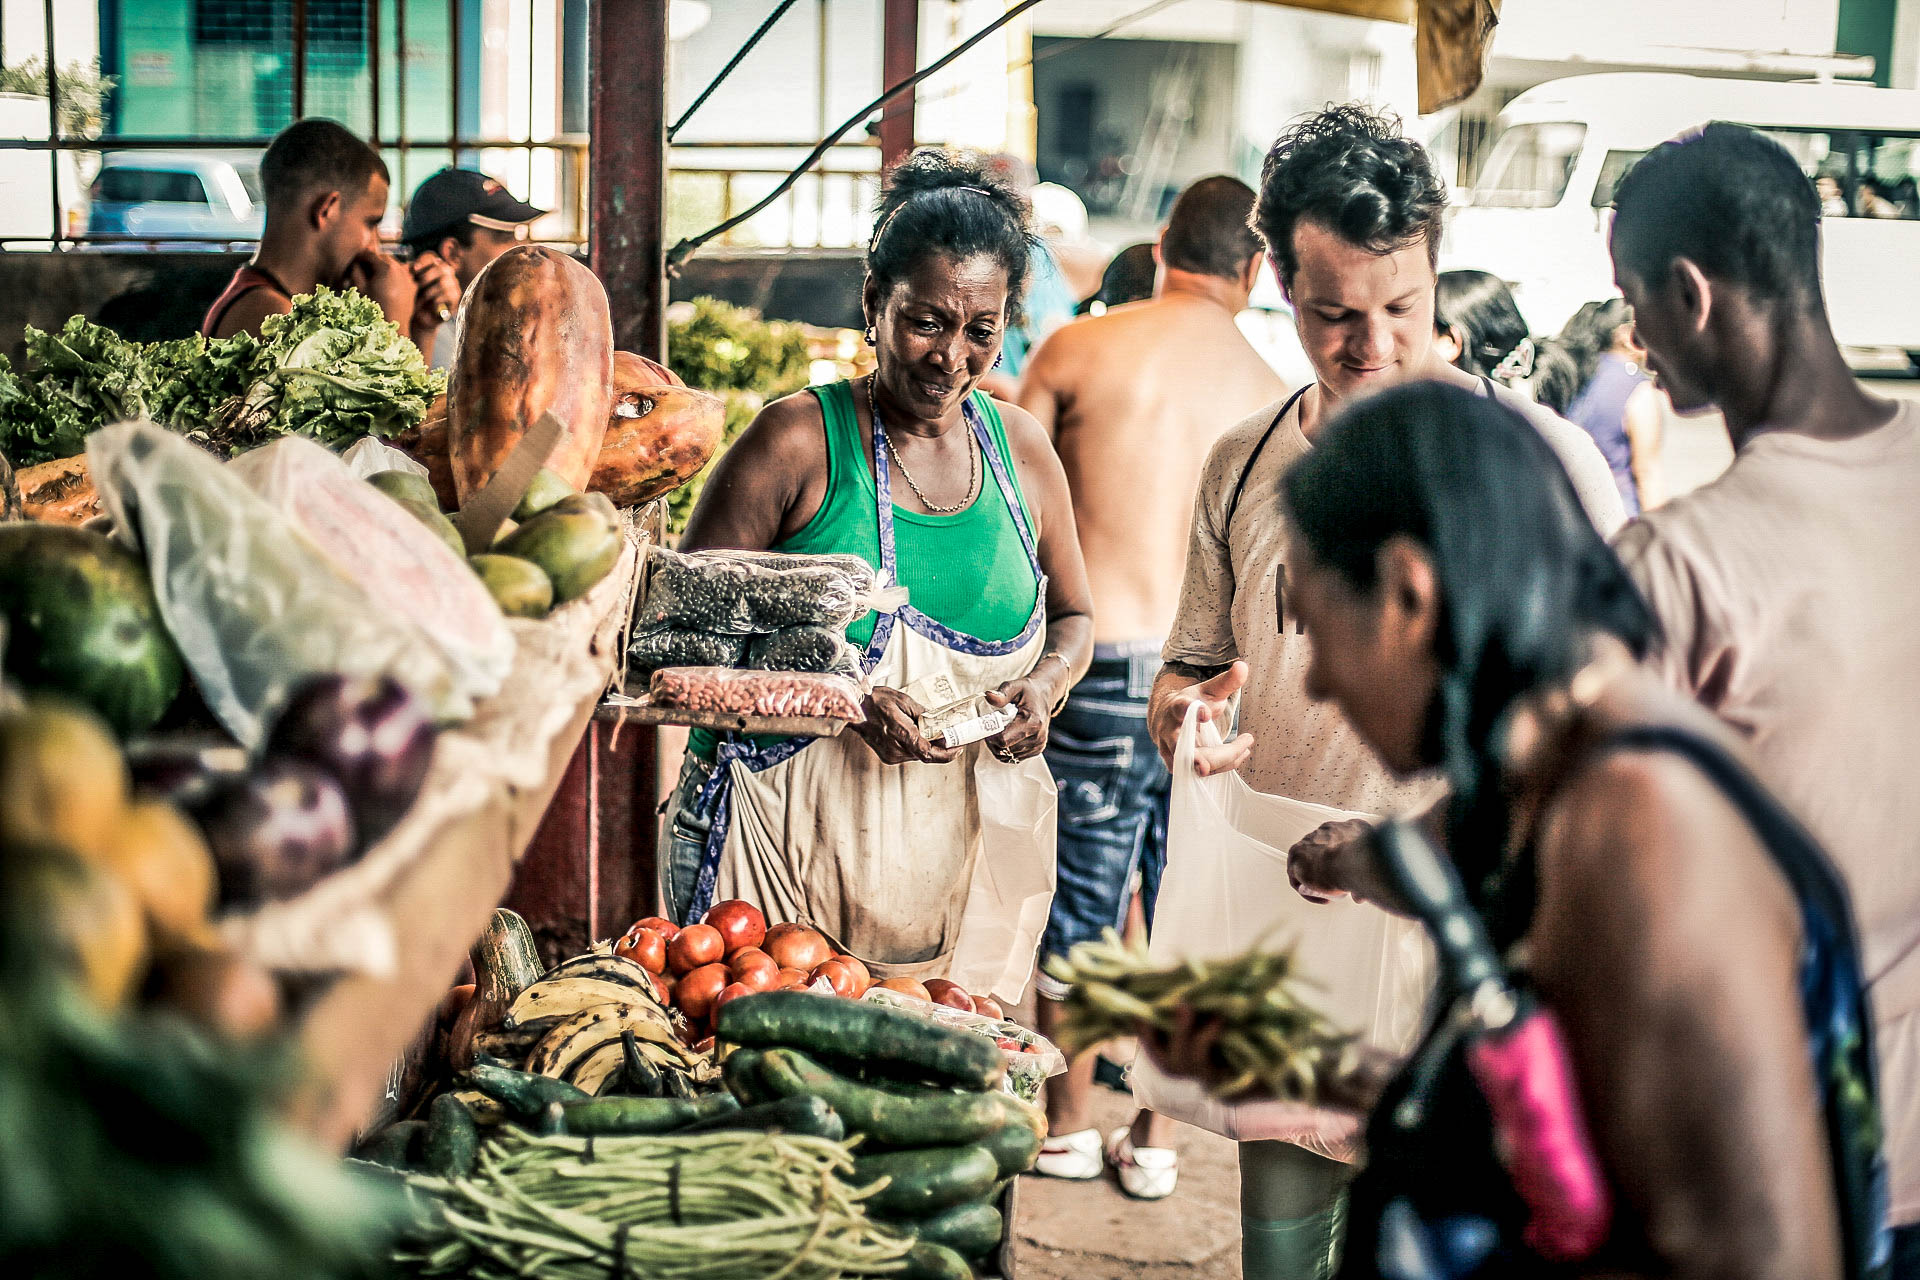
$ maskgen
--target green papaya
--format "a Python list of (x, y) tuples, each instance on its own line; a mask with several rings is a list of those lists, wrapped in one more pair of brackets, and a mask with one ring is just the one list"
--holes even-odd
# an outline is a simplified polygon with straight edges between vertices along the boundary
[(122, 737), (150, 731), (172, 703), (184, 678), (182, 657), (164, 625), (143, 558), (104, 534), (71, 526), (36, 523), (0, 524), (0, 618), (7, 623), (3, 670), (27, 688), (61, 693), (97, 712)]
[(439, 511), (438, 500), (430, 481), (425, 476), (401, 469), (393, 469), (376, 473), (368, 477), (368, 483), (394, 499), (423, 503)]
[(553, 598), (553, 585), (539, 565), (515, 556), (500, 554), (480, 554), (470, 558), (469, 562), (503, 613), (510, 617), (543, 618), (550, 608)]
[(585, 594), (605, 576), (620, 556), (625, 541), (618, 514), (604, 494), (571, 495), (521, 523), (516, 531), (496, 547), (499, 553), (529, 560), (545, 571), (552, 584), (553, 604), (561, 604)]
[(550, 508), (560, 501), (575, 495), (576, 491), (562, 476), (548, 468), (542, 468), (536, 473), (512, 515), (515, 520), (524, 521)]

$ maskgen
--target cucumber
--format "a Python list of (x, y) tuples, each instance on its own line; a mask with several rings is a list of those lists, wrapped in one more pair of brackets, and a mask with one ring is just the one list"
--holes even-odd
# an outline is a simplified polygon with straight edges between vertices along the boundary
[[(796, 1049), (778, 1048), (765, 1051), (758, 1076), (767, 1088), (783, 1097), (815, 1093), (838, 1113), (848, 1129), (895, 1148), (957, 1145), (978, 1141), (1007, 1124), (1008, 1114), (990, 1093), (929, 1091), (920, 1097), (904, 1096), (835, 1075)], [(751, 1001), (733, 1001), (726, 1009)]]
[(999, 1175), (997, 1163), (989, 1152), (979, 1146), (956, 1146), (881, 1153), (857, 1158), (848, 1180), (851, 1185), (863, 1187), (885, 1178), (892, 1180), (864, 1202), (872, 1213), (902, 1217), (922, 1217), (954, 1205), (986, 1198)]
[(471, 1085), (522, 1117), (539, 1116), (549, 1104), (585, 1101), (591, 1096), (568, 1082), (478, 1061), (467, 1072), (467, 1080)]
[(999, 1246), (1004, 1228), (1002, 1213), (990, 1203), (976, 1201), (954, 1205), (924, 1218), (914, 1219), (888, 1219), (883, 1224), (923, 1242), (944, 1246), (969, 1259), (978, 1259)]
[(814, 1095), (795, 1095), (697, 1122), (676, 1132), (683, 1134), (740, 1129), (798, 1134), (819, 1137), (838, 1142), (845, 1138), (845, 1124), (825, 1101)]
[(979, 1144), (994, 1156), (1001, 1177), (1010, 1177), (1026, 1171), (1032, 1167), (1043, 1144), (1043, 1138), (1024, 1123), (1009, 1122), (995, 1132), (979, 1140)]
[(797, 991), (764, 992), (752, 1000), (732, 1001), (723, 1008), (716, 1022), (716, 1036), (733, 1044), (761, 1048), (793, 1047), (819, 1054), (829, 1054), (869, 1064), (884, 1062), (906, 1065), (930, 1077), (982, 1092), (996, 1087), (1005, 1074), (1005, 1054), (991, 1042), (969, 1032), (946, 1028), (907, 1012), (864, 1001), (852, 1001)]
[(360, 1159), (392, 1169), (405, 1170), (413, 1167), (427, 1126), (426, 1122), (418, 1120), (402, 1120), (389, 1125), (364, 1143), (360, 1149)]
[(905, 1269), (894, 1274), (901, 1280), (974, 1280), (973, 1268), (958, 1254), (945, 1246), (929, 1242), (917, 1242), (907, 1255)]
[(431, 1104), (423, 1150), (423, 1162), (429, 1171), (443, 1177), (465, 1177), (472, 1173), (476, 1161), (479, 1139), (477, 1125), (466, 1105), (452, 1093), (442, 1093)]
[(722, 1076), (727, 1087), (744, 1105), (749, 1107), (774, 1100), (779, 1096), (767, 1089), (760, 1079), (760, 1072), (763, 1056), (762, 1050), (742, 1046), (733, 1049), (722, 1064)]
[(605, 1097), (577, 1101), (565, 1106), (566, 1133), (578, 1136), (599, 1135), (655, 1135), (675, 1132), (702, 1121), (728, 1116), (740, 1112), (740, 1106), (731, 1094), (722, 1092), (691, 1101), (673, 1098)]

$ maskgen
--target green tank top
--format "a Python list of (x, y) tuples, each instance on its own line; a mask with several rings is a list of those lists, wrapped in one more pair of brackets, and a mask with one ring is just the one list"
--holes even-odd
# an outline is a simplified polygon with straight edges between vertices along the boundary
[[(911, 607), (956, 631), (992, 643), (1018, 638), (1031, 617), (1038, 598), (1038, 579), (1001, 490), (983, 459), (984, 476), (979, 494), (966, 510), (942, 517), (894, 507), (896, 577), (908, 589)], [(810, 389), (821, 405), (827, 442), (828, 486), (819, 510), (800, 531), (770, 548), (776, 551), (811, 554), (853, 553), (880, 568), (878, 497), (870, 451), (861, 440), (851, 383), (841, 382)], [(976, 391), (972, 400), (1006, 469), (1030, 529), (1034, 524), (1015, 470), (1002, 419), (989, 396)], [(847, 627), (848, 638), (862, 649), (870, 641), (878, 616), (870, 612)], [(703, 758), (713, 758), (715, 735), (696, 729), (689, 736), (689, 751)]]

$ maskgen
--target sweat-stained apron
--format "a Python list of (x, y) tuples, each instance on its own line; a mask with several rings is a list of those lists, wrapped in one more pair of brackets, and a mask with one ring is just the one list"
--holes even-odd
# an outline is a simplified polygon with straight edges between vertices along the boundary
[[(759, 905), (770, 919), (805, 922), (866, 963), (876, 978), (942, 976), (954, 951), (982, 848), (980, 777), (984, 770), (1038, 770), (1044, 786), (1010, 789), (1032, 813), (993, 813), (993, 830), (1047, 827), (1046, 849), (1032, 854), (1051, 859), (1052, 784), (1042, 758), (1009, 765), (994, 758), (983, 742), (970, 745), (950, 764), (884, 764), (857, 734), (846, 732), (831, 738), (789, 738), (761, 746), (734, 734), (718, 743), (715, 770), (694, 808), (712, 823), (687, 919), (700, 919), (714, 900), (738, 897)], [(1034, 539), (1008, 470), (971, 399), (963, 412), (1015, 524), (1037, 581), (1035, 608), (1021, 634), (1007, 641), (986, 641), (960, 633), (911, 607), (880, 615), (861, 662), (873, 685), (900, 688), (944, 672), (964, 696), (985, 692), (1031, 672), (1044, 646), (1046, 585)], [(897, 582), (895, 532), (885, 430), (875, 417), (873, 452), (882, 576)]]

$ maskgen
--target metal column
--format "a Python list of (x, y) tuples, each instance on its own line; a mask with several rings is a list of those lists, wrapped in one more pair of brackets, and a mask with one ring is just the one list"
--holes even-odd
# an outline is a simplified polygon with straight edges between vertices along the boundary
[[(918, 67), (918, 20), (919, 0), (885, 0), (882, 55), (882, 88), (892, 86), (912, 75)], [(911, 152), (914, 145), (915, 117), (914, 96), (908, 92), (883, 108), (878, 128), (883, 167), (891, 165)]]
[(667, 5), (659, 0), (594, 0), (590, 41), (591, 130), (591, 265), (607, 289), (612, 309), (616, 347), (665, 360), (665, 316), (664, 233), (666, 178)]

